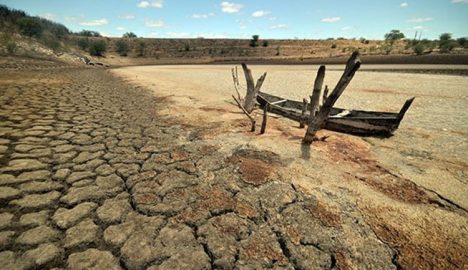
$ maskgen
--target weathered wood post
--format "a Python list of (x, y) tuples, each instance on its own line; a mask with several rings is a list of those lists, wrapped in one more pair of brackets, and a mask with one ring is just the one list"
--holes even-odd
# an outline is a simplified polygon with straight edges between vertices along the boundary
[(306, 121), (304, 119), (307, 111), (307, 107), (308, 103), (306, 99), (304, 97), (303, 102), (302, 110), (301, 114), (302, 118), (300, 124), (300, 128), (304, 128), (305, 127), (305, 123)]
[(315, 138), (316, 132), (321, 129), (328, 117), (331, 109), (353, 78), (356, 72), (360, 67), (361, 63), (358, 52), (354, 52), (351, 56), (346, 65), (345, 71), (339, 81), (330, 95), (326, 100), (322, 106), (318, 113), (309, 124), (305, 135), (302, 142), (304, 144), (310, 145)]
[(324, 104), (328, 96), (329, 91), (328, 86), (329, 85), (326, 85), (324, 90), (323, 95), (322, 104)]
[(320, 107), (320, 99), (322, 96), (322, 87), (325, 75), (326, 66), (321, 65), (317, 73), (317, 76), (315, 81), (313, 90), (311, 98), (310, 109), (309, 123), (310, 123), (317, 113)]
[(269, 105), (268, 103), (264, 106), (263, 113), (263, 120), (262, 122), (260, 134), (264, 134), (266, 130), (267, 120), (267, 114)]
[(233, 98), (238, 105), (244, 113), (249, 119), (251, 122), (251, 132), (255, 132), (256, 126), (256, 122), (255, 118), (252, 117), (246, 110), (243, 106), (240, 101), (239, 102), (233, 94), (232, 96)]
[(244, 101), (244, 106), (243, 106), (250, 114), (253, 110), (255, 105), (257, 95), (260, 90), (265, 79), (268, 73), (264, 73), (258, 80), (256, 84), (254, 84), (254, 80), (250, 69), (248, 69), (246, 64), (242, 62), (242, 67), (246, 78), (247, 90), (247, 92)]

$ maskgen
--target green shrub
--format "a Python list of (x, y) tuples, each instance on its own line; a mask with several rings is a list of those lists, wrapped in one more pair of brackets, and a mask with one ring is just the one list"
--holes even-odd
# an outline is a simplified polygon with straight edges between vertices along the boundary
[(424, 53), (425, 47), (422, 43), (420, 43), (416, 44), (413, 48), (413, 50), (416, 54), (417, 55), (422, 55)]
[(101, 37), (101, 34), (99, 32), (87, 30), (83, 30), (80, 32), (76, 33), (76, 35), (88, 37)]
[(249, 45), (252, 47), (258, 47), (259, 45), (259, 35), (253, 35)]
[(337, 47), (337, 45), (336, 44), (332, 44), (331, 47), (332, 49), (336, 49)]
[(60, 43), (56, 37), (50, 34), (42, 36), (40, 40), (42, 44), (51, 49), (55, 52), (59, 51), (60, 47), (61, 49), (61, 45)]
[(466, 47), (468, 45), (467, 40), (467, 38), (463, 37), (457, 39), (458, 44), (462, 47)]
[(384, 36), (386, 41), (390, 42), (390, 44), (392, 44), (396, 41), (405, 38), (404, 34), (399, 31), (401, 30), (392, 30)]
[(125, 38), (137, 38), (137, 35), (135, 33), (131, 32), (126, 32), (128, 33), (124, 33), (122, 37)]
[(88, 49), (89, 45), (90, 42), (88, 38), (86, 37), (87, 38), (82, 38), (78, 39), (77, 44), (80, 49), (84, 51), (86, 51)]
[(94, 41), (90, 42), (88, 49), (88, 52), (91, 54), (89, 55), (98, 56), (103, 56), (103, 54), (106, 50), (106, 44), (105, 42), (101, 40), (96, 40), (98, 41)]
[(1, 36), (1, 43), (6, 49), (8, 54), (14, 54), (16, 51), (17, 46), (16, 42), (10, 33), (3, 33)]
[(141, 57), (145, 55), (145, 51), (146, 45), (142, 40), (138, 45), (137, 52), (137, 56)]
[(456, 46), (457, 48), (458, 43), (457, 42), (453, 40), (448, 40), (450, 41), (443, 41), (445, 42), (441, 43), (440, 48), (442, 52), (448, 52), (452, 51)]
[(269, 42), (266, 40), (264, 40), (262, 44), (263, 47), (268, 47), (269, 46)]
[(121, 56), (127, 56), (128, 54), (129, 49), (128, 45), (124, 40), (120, 39), (116, 42), (116, 49), (117, 53)]
[(43, 29), (42, 25), (41, 24), (37, 18), (29, 17), (25, 17), (18, 19), (17, 23), (22, 34), (31, 37), (40, 37), (42, 33)]

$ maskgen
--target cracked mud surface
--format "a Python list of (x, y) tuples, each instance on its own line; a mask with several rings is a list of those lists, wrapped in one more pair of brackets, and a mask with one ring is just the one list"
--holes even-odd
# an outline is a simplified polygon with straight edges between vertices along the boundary
[[(421, 242), (424, 248), (420, 250), (417, 242), (407, 245), (411, 238), (405, 238), (397, 224), (390, 222), (379, 212), (386, 211), (396, 219), (405, 217), (406, 207), (394, 212), (386, 203), (368, 204), (371, 198), (352, 200), (354, 190), (345, 190), (341, 187), (319, 190), (289, 179), (296, 164), (291, 159), (246, 143), (227, 147), (213, 138), (221, 127), (206, 123), (192, 123), (159, 112), (166, 110), (171, 101), (154, 95), (145, 89), (131, 85), (100, 69), (45, 69), (33, 71), (5, 71), (0, 76), (0, 263), (6, 269), (43, 269), (48, 268), (89, 269), (383, 269), (444, 267), (463, 268), (466, 262), (466, 212), (414, 186), (414, 191), (388, 197), (398, 203), (411, 203), (427, 212), (436, 211), (457, 221), (455, 230), (446, 237), (459, 235), (459, 239), (440, 247)], [(359, 179), (353, 178), (362, 170), (351, 171), (346, 183), (360, 185), (388, 195), (401, 187), (400, 179), (394, 179), (382, 189), (382, 175), (389, 175), (383, 169), (372, 174), (378, 166), (371, 164), (363, 169), (367, 174)], [(438, 243), (445, 241), (444, 236), (433, 234)], [(426, 256), (428, 263), (424, 265), (417, 256)], [(448, 249), (447, 257), (436, 257)], [(416, 214), (413, 223), (419, 222)]]

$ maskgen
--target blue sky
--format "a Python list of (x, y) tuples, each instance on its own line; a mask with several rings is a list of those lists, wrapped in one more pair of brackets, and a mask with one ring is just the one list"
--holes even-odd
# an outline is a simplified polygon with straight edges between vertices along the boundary
[(422, 38), (436, 39), (440, 33), (446, 32), (453, 33), (454, 37), (468, 36), (468, 0), (288, 0), (137, 0), (85, 0), (75, 1), (53, 0), (0, 0), (0, 3), (13, 8), (24, 10), (30, 14), (44, 17), (62, 23), (74, 31), (85, 29), (98, 31), (107, 36), (121, 36), (124, 32), (131, 31), (139, 36), (163, 38), (190, 38), (194, 37), (217, 38), (247, 38), (256, 33), (263, 38), (308, 39), (322, 39), (330, 37), (365, 37), (369, 39), (382, 39), (384, 34), (392, 29), (399, 29), (409, 37), (413, 37), (416, 31), (422, 31)]

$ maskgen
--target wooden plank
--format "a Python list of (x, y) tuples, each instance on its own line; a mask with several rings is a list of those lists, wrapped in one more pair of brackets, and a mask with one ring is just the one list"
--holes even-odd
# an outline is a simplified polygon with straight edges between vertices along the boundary
[(282, 99), (284, 100), (274, 101), (276, 102), (272, 102), (269, 104), (275, 105), (283, 103), (287, 101), (286, 99)]
[(318, 113), (309, 124), (305, 135), (302, 142), (303, 144), (310, 145), (316, 137), (316, 132), (323, 127), (328, 117), (333, 106), (349, 84), (353, 78), (356, 72), (360, 67), (361, 63), (358, 52), (354, 52), (351, 56), (346, 65), (345, 71), (337, 84), (334, 89), (321, 108)]
[(260, 90), (267, 75), (267, 73), (264, 73), (258, 80), (256, 84), (254, 84), (254, 81), (251, 70), (249, 69), (245, 63), (242, 63), (242, 67), (246, 78), (247, 90), (247, 92), (244, 101), (244, 107), (249, 114), (253, 111), (255, 104), (257, 95)]

